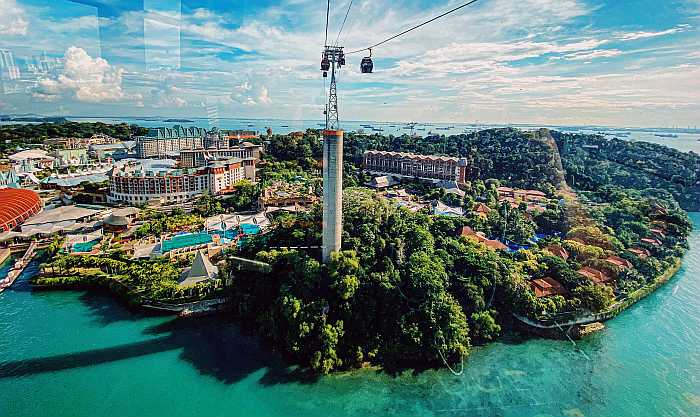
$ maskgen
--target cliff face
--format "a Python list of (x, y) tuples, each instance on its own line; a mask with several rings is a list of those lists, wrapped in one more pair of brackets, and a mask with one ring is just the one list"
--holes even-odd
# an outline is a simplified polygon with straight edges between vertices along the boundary
[(526, 132), (515, 129), (491, 129), (469, 135), (465, 138), (469, 143), (471, 151), (467, 156), (471, 164), (471, 177), (484, 179), (495, 178), (506, 181), (510, 186), (542, 189), (546, 189), (552, 186), (557, 189), (566, 188), (565, 173), (556, 143), (549, 131), (545, 129), (532, 132)]
[(557, 189), (561, 189), (567, 187), (567, 184), (565, 178), (565, 172), (562, 161), (556, 141), (553, 138), (549, 129), (540, 129), (534, 133), (534, 141), (542, 142), (540, 143), (549, 150), (549, 160), (553, 168), (554, 177), (552, 178), (555, 180), (553, 184)]
[(613, 185), (640, 190), (655, 189), (673, 196), (682, 208), (689, 211), (700, 211), (700, 158), (697, 154), (682, 152), (665, 146), (644, 142), (635, 142), (614, 138), (610, 139), (595, 135), (569, 134), (553, 131), (551, 135), (558, 147), (562, 166), (566, 174), (566, 178), (572, 187), (582, 190), (594, 190), (606, 185)]

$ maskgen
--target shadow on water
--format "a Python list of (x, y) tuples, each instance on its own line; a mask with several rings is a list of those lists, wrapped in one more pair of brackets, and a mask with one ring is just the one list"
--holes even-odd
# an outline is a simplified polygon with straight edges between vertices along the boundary
[[(0, 379), (25, 376), (93, 366), (175, 350), (181, 350), (179, 358), (192, 366), (205, 376), (210, 376), (225, 384), (233, 384), (260, 370), (266, 370), (258, 382), (266, 386), (289, 382), (304, 383), (313, 383), (316, 379), (306, 371), (290, 366), (266, 348), (260, 345), (256, 339), (243, 335), (235, 324), (228, 318), (220, 316), (192, 319), (172, 319), (145, 329), (143, 333), (152, 338), (142, 341), (72, 353), (6, 362), (0, 362)], [(142, 318), (120, 305), (102, 296), (97, 296), (85, 293), (80, 298), (92, 312), (99, 317), (99, 322), (107, 324), (122, 320), (137, 320)]]
[(142, 317), (125, 307), (121, 304), (113, 301), (113, 297), (105, 290), (91, 290), (80, 295), (78, 299), (91, 312), (91, 316), (96, 318), (94, 320), (101, 325), (105, 326), (122, 321), (136, 321), (142, 319)]

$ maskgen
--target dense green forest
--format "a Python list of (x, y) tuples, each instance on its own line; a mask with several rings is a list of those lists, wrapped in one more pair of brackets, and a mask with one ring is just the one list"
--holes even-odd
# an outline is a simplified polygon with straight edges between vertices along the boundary
[(61, 137), (73, 137), (88, 138), (97, 133), (105, 134), (120, 139), (125, 140), (129, 139), (130, 135), (144, 135), (148, 129), (134, 125), (129, 125), (125, 123), (117, 124), (109, 124), (98, 122), (66, 122), (64, 123), (13, 124), (7, 125), (0, 125), (0, 145), (2, 150), (10, 149), (27, 144), (41, 144), (46, 138)]
[[(420, 184), (403, 184), (413, 193), (463, 207), (469, 213), (463, 217), (436, 216), (427, 211), (413, 213), (365, 188), (345, 187), (343, 248), (327, 266), (319, 263), (318, 252), (274, 249), (283, 246), (312, 246), (320, 244), (322, 210), (318, 205), (309, 212), (281, 214), (268, 233), (252, 238), (237, 254), (272, 264), (271, 274), (236, 274), (232, 294), (240, 322), (296, 362), (322, 373), (361, 366), (369, 362), (390, 369), (405, 367), (442, 366), (466, 356), (471, 346), (487, 343), (512, 327), (512, 313), (539, 318), (590, 311), (599, 312), (651, 283), (684, 253), (691, 224), (671, 193), (650, 187), (622, 187), (614, 177), (600, 180), (600, 186), (575, 196), (567, 187), (557, 144), (548, 131), (526, 133), (511, 129), (499, 129), (458, 136), (420, 138), (349, 134), (345, 135), (346, 185), (362, 184), (361, 156), (365, 149), (372, 149), (457, 155), (469, 158), (473, 166), (463, 199)], [(308, 172), (301, 166), (320, 156), (319, 140), (311, 134), (304, 138), (275, 137), (266, 157), (287, 173)], [(539, 188), (554, 197), (543, 212), (529, 214), (525, 208), (498, 202), (496, 189), (500, 185)], [(493, 239), (503, 239), (523, 245), (518, 251), (497, 251), (458, 233), (465, 224)], [(561, 282), (569, 294), (536, 298), (529, 281), (550, 276)], [(615, 278), (615, 286), (597, 285), (576, 271), (583, 267), (596, 268)], [(660, 226), (665, 232), (658, 245), (640, 242)], [(570, 257), (563, 259), (544, 249), (552, 244), (566, 249)], [(606, 260), (613, 255), (630, 262), (630, 268), (616, 267)], [(485, 218), (470, 211), (478, 203), (486, 204), (491, 210)], [(627, 249), (645, 249), (650, 256), (641, 258)]]
[(670, 192), (683, 208), (690, 211), (700, 211), (700, 156), (694, 153), (686, 153), (661, 145), (645, 142), (637, 142), (594, 135), (565, 134), (558, 132), (551, 132), (558, 146), (569, 184), (577, 190), (595, 190), (607, 184), (614, 184), (622, 187), (640, 190), (651, 188), (661, 189)]
[[(527, 249), (515, 252), (495, 251), (472, 239), (459, 236), (461, 226), (468, 225), (486, 231), (492, 222), (473, 216), (458, 218), (408, 212), (366, 188), (345, 189), (343, 251), (334, 255), (329, 265), (322, 265), (314, 253), (269, 248), (283, 246), (319, 245), (321, 229), (320, 206), (308, 213), (286, 214), (276, 219), (270, 232), (250, 240), (239, 254), (272, 264), (271, 274), (236, 274), (232, 294), (237, 316), (243, 324), (292, 359), (321, 373), (360, 366), (367, 362), (391, 369), (407, 366), (442, 366), (466, 355), (472, 345), (487, 343), (500, 335), (511, 323), (513, 313), (536, 317), (579, 311), (600, 311), (611, 305), (613, 301), (651, 282), (664, 271), (684, 252), (690, 224), (686, 215), (675, 203), (660, 196), (612, 187), (583, 197), (599, 204), (586, 222), (560, 215), (565, 210), (554, 206), (535, 218), (535, 227), (541, 232), (556, 226), (562, 233), (558, 236), (553, 234)], [(667, 231), (662, 247), (646, 246), (651, 255), (643, 260), (627, 252), (625, 248), (639, 245), (639, 237), (646, 236), (654, 221), (663, 221)], [(554, 277), (570, 291), (569, 296), (536, 298), (529, 284), (530, 280), (547, 276)], [(617, 277), (618, 288), (596, 285), (575, 271), (584, 266), (598, 267)], [(608, 264), (604, 258), (616, 253), (632, 262), (633, 268), (623, 271)], [(543, 250), (550, 244), (563, 245), (572, 256), (567, 262)]]

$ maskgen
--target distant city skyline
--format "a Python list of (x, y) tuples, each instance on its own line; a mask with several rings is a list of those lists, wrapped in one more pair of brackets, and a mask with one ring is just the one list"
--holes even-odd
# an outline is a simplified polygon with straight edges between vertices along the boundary
[[(480, 0), (476, 4), (373, 51), (375, 74), (359, 74), (360, 55), (350, 55), (339, 76), (340, 118), (351, 120), (459, 122), (467, 123), (679, 127), (697, 126), (700, 107), (700, 1), (524, 0)], [(177, 1), (163, 0), (60, 0), (53, 2), (33, 0), (0, 0), (0, 113), (25, 113), (106, 117), (229, 117), (322, 120), (324, 85), (318, 66), (324, 36), (325, 6), (309, 0), (227, 2), (212, 0)], [(339, 42), (348, 49), (362, 48), (460, 3), (419, 0), (403, 2), (355, 0)], [(332, 1), (329, 37), (333, 43), (350, 1)]]

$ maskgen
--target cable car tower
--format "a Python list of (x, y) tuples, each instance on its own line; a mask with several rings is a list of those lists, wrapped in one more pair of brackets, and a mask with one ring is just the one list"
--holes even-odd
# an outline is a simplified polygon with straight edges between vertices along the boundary
[(338, 101), (337, 97), (336, 76), (335, 78), (336, 68), (339, 69), (345, 64), (345, 55), (343, 51), (343, 47), (337, 46), (330, 46), (326, 45), (322, 56), (321, 65), (321, 69), (324, 77), (327, 77), (329, 69), (331, 73), (331, 77), (327, 104), (325, 109), (326, 121), (326, 130), (334, 130), (339, 128)]
[(322, 248), (322, 259), (324, 263), (329, 261), (332, 253), (341, 250), (342, 225), (343, 161), (343, 131), (339, 129), (338, 103), (335, 72), (345, 64), (345, 59), (343, 48), (338, 46), (330, 46), (325, 44), (321, 62), (321, 70), (325, 78), (331, 70), (331, 80), (327, 102), (325, 110), (326, 121), (323, 133), (323, 225)]

